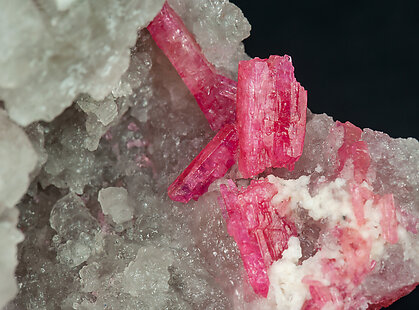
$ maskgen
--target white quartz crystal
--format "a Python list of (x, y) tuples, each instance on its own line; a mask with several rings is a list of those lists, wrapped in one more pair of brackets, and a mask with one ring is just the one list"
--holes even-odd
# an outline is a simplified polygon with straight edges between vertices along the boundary
[(16, 227), (18, 220), (18, 211), (14, 206), (21, 198), (29, 186), (31, 172), (35, 167), (37, 160), (36, 154), (27, 136), (24, 131), (9, 119), (4, 111), (0, 109), (0, 279), (2, 279), (0, 286), (0, 309), (17, 294), (17, 287), (14, 273), (17, 263), (17, 244), (23, 240), (23, 234)]
[(24, 236), (20, 231), (15, 228), (18, 220), (18, 211), (14, 208), (12, 209), (7, 209), (0, 214), (0, 279), (3, 281), (0, 281), (0, 309), (17, 294), (18, 290), (14, 273), (14, 271), (17, 265), (17, 244), (23, 241)]
[(115, 223), (119, 224), (123, 223), (132, 219), (133, 215), (133, 211), (128, 199), (128, 193), (125, 188), (115, 187), (109, 187), (100, 190), (98, 196), (98, 200), (101, 205), (103, 213), (110, 216)]
[(99, 226), (96, 220), (89, 212), (82, 200), (76, 195), (71, 193), (58, 201), (51, 210), (50, 221), (51, 228), (55, 230), (58, 234), (53, 237), (53, 241), (57, 247), (57, 257), (60, 262), (71, 267), (75, 267), (86, 261), (94, 252), (97, 241), (96, 236)]
[(28, 188), (29, 182), (29, 174), (35, 167), (37, 160), (36, 154), (29, 140), (24, 131), (15, 124), (9, 119), (4, 111), (0, 110), (0, 215), (5, 208), (9, 208), (15, 205)]

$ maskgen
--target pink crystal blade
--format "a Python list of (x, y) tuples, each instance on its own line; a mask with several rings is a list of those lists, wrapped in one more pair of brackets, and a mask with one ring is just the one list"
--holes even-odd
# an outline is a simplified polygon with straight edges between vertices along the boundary
[(348, 160), (352, 160), (354, 167), (354, 178), (355, 182), (360, 183), (367, 179), (367, 175), (368, 169), (370, 165), (371, 159), (368, 150), (367, 144), (361, 140), (362, 130), (349, 122), (342, 123), (338, 121), (336, 126), (344, 128), (344, 142), (338, 151), (339, 161), (339, 165), (338, 170), (339, 174), (343, 169), (345, 164)]
[(196, 99), (199, 106), (205, 115), (212, 129), (218, 131), (226, 124), (235, 122), (235, 103), (237, 87), (237, 82), (216, 73), (216, 69), (206, 58), (197, 42), (176, 13), (166, 2), (160, 12), (150, 24), (147, 28), (156, 43), (168, 58), (173, 65), (188, 88)]
[(234, 163), (238, 145), (238, 139), (236, 130), (234, 125), (229, 124), (224, 126), (190, 164), (168, 188), (168, 195), (173, 200), (186, 203), (192, 199), (196, 200), (203, 194), (208, 191), (208, 187), (212, 182), (221, 177), (229, 170)]
[(239, 138), (239, 169), (245, 179), (254, 176), (262, 172), (268, 167), (288, 167), (291, 171), (295, 163), (302, 154), (305, 134), (307, 99), (307, 94), (303, 87), (297, 82), (294, 76), (294, 69), (289, 56), (272, 56), (268, 59), (261, 59), (257, 58), (239, 62), (237, 101), (237, 122)]
[(253, 181), (244, 191), (239, 191), (231, 179), (227, 185), (222, 185), (220, 188), (227, 214), (227, 226), (229, 234), (233, 236), (236, 241), (241, 254), (242, 260), (251, 285), (256, 293), (262, 296), (266, 297), (269, 289), (269, 280), (267, 274), (268, 267), (275, 261), (281, 258), (283, 252), (287, 247), (289, 237), (296, 234), (295, 226), (285, 218), (281, 217), (271, 205), (270, 202), (272, 198), (277, 192), (275, 186), (267, 181)]
[(380, 222), (382, 228), (384, 239), (388, 242), (393, 244), (397, 243), (398, 239), (398, 235), (397, 231), (398, 223), (396, 215), (396, 209), (394, 203), (394, 199), (392, 194), (387, 194), (380, 198), (381, 221)]

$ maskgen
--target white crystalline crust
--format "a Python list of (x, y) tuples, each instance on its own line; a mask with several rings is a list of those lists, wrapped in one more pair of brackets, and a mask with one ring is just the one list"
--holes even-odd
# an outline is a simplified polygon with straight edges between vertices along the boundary
[(79, 93), (87, 93), (97, 100), (102, 100), (114, 88), (128, 67), (131, 48), (135, 43), (138, 28), (146, 26), (161, 8), (164, 0), (96, 1), (62, 1), (42, 0), (38, 1), (24, 0), (0, 0), (0, 7), (0, 81), (0, 96), (3, 100), (11, 118), (21, 125), (27, 125), (34, 121), (41, 120), (50, 121), (68, 107)]
[(16, 204), (27, 189), (29, 185), (29, 174), (35, 166), (37, 159), (36, 154), (29, 140), (24, 131), (11, 121), (3, 110), (0, 110), (0, 214), (7, 208), (11, 208)]
[[(167, 199), (166, 188), (213, 136), (194, 99), (166, 58), (153, 42), (145, 29), (135, 32), (152, 19), (162, 5), (162, 1), (142, 0), (123, 2), (117, 1), (74, 1), (70, 0), (20, 1), (0, 1), (0, 53), (0, 97), (13, 120), (22, 125), (41, 119), (53, 121), (33, 123), (24, 131), (0, 114), (1, 139), (6, 139), (7, 148), (0, 147), (1, 162), (16, 167), (12, 173), (7, 167), (0, 180), (8, 187), (16, 181), (17, 186), (4, 188), (7, 202), (7, 211), (0, 214), (1, 246), (5, 249), (0, 256), (0, 275), (10, 279), (16, 262), (16, 244), (22, 240), (16, 227), (16, 211), (9, 208), (19, 200), (31, 179), (31, 184), (20, 204), (19, 226), (26, 238), (18, 247), (18, 264), (15, 273), (20, 289), (15, 299), (7, 304), (6, 309), (195, 309), (253, 309), (251, 290), (243, 279), (244, 269), (234, 240), (228, 235), (218, 203), (218, 186), (212, 186), (210, 192), (186, 207)], [(249, 34), (250, 26), (238, 8), (224, 0), (168, 0), (202, 46), (203, 51), (222, 73), (234, 78), (239, 60), (247, 59), (241, 41)], [(383, 134), (365, 130), (363, 136), (368, 143), (377, 172), (372, 187), (378, 194), (393, 192), (402, 210), (418, 215), (418, 183), (419, 143), (413, 139), (392, 140)], [(331, 144), (324, 143), (334, 122), (329, 116), (309, 114), (304, 153), (293, 172), (280, 169), (273, 173), (285, 181), (305, 189), (300, 195), (315, 196), (318, 189), (314, 185), (333, 174), (335, 155), (342, 142), (338, 139)], [(417, 275), (417, 240), (410, 232), (400, 231), (403, 249), (410, 248), (411, 252), (400, 251), (400, 246), (388, 249), (384, 267), (393, 273), (378, 271), (368, 279), (373, 284), (362, 289), (372, 295), (385, 293), (399, 286), (406, 279)], [(320, 234), (314, 222), (304, 227), (307, 238), (291, 241), (289, 251), (285, 253), (286, 269), (294, 274), (295, 286), (302, 275), (295, 263), (300, 255), (306, 260), (314, 254), (314, 245)], [(16, 291), (8, 286), (5, 292), (0, 285), (0, 305), (7, 303)], [(300, 214), (302, 220), (326, 214), (309, 208)], [(396, 274), (406, 255), (410, 255), (410, 261)], [(277, 302), (292, 295), (276, 295)], [(302, 298), (293, 296), (295, 304), (301, 303)], [(233, 168), (228, 177), (237, 176)], [(56, 118), (74, 100), (73, 105)], [(304, 175), (311, 175), (309, 179), (298, 179)], [(337, 191), (343, 184), (334, 183)], [(14, 163), (21, 160), (18, 170)], [(389, 281), (382, 281), (383, 274)]]
[(2, 279), (0, 286), (0, 309), (17, 294), (17, 289), (16, 281), (13, 274), (17, 264), (17, 244), (23, 240), (23, 234), (16, 227), (18, 219), (18, 211), (14, 206), (25, 192), (29, 186), (30, 178), (29, 174), (35, 167), (37, 156), (31, 144), (24, 131), (11, 121), (8, 118), (5, 112), (0, 109), (0, 250), (0, 279)]
[[(214, 194), (187, 210), (167, 200), (166, 191), (168, 184), (213, 136), (195, 101), (167, 59), (156, 46), (145, 29), (136, 33), (138, 27), (143, 27), (157, 12), (164, 1), (137, 0), (123, 3), (116, 1), (33, 1), (1, 2), (1, 32), (8, 28), (6, 43), (1, 41), (0, 97), (12, 118), (22, 125), (41, 119), (53, 121), (35, 123), (25, 129), (35, 149), (26, 153), (37, 165), (31, 177), (33, 181), (20, 206), (19, 226), (26, 235), (19, 248), (19, 263), (16, 274), (20, 289), (17, 297), (5, 309), (103, 309), (104, 305), (111, 309), (191, 309), (232, 308), (235, 283), (241, 286), (240, 259), (233, 241), (227, 234)], [(239, 60), (246, 58), (241, 40), (249, 34), (250, 26), (238, 8), (226, 1), (170, 1), (194, 34), (201, 35), (207, 30), (212, 41), (198, 38), (209, 60), (221, 60), (214, 64), (226, 75), (234, 76)], [(16, 255), (16, 243), (21, 239), (4, 239), (8, 246), (7, 257)], [(2, 304), (7, 303), (15, 292), (10, 291), (8, 296), (0, 296)], [(4, 265), (9, 278), (16, 263)], [(20, 196), (26, 190), (27, 182), (22, 179)], [(52, 120), (74, 100), (74, 105)], [(224, 278), (220, 284), (219, 272)]]

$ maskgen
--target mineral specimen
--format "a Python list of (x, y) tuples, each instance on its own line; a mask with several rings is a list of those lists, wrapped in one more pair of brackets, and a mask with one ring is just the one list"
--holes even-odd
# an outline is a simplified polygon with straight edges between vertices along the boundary
[(168, 192), (169, 197), (173, 200), (186, 203), (192, 198), (196, 200), (206, 192), (208, 191), (208, 187), (216, 180), (224, 176), (235, 162), (238, 142), (237, 139), (237, 133), (234, 125), (229, 124), (224, 126), (210, 142), (189, 165), (169, 187)]
[[(134, 0), (128, 1), (76, 1), (68, 0), (0, 1), (0, 110), (0, 149), (0, 280), (0, 307), (9, 310), (34, 309), (266, 309), (329, 306), (330, 302), (345, 302), (343, 308), (362, 309), (385, 306), (412, 290), (419, 281), (417, 225), (419, 143), (414, 139), (392, 139), (386, 135), (366, 129), (362, 131), (347, 123), (337, 125), (329, 116), (311, 114), (308, 110), (304, 150), (293, 171), (282, 168), (268, 169), (252, 181), (243, 178), (234, 164), (224, 177), (214, 181), (200, 198), (185, 205), (171, 201), (167, 194), (168, 186), (214, 136), (195, 99), (173, 66), (144, 27), (161, 9), (163, 1)], [(170, 6), (181, 19), (215, 74), (236, 80), (239, 61), (248, 59), (241, 42), (249, 33), (250, 26), (237, 7), (225, 0), (167, 0)], [(249, 284), (259, 280), (256, 273), (246, 275), (251, 263), (262, 273), (258, 296)], [(225, 199), (223, 210), (218, 203), (223, 191)], [(261, 206), (253, 197), (266, 199)], [(24, 125), (41, 119), (22, 129), (15, 122)], [(239, 240), (254, 242), (248, 246)]]
[(292, 169), (296, 160), (302, 155), (305, 131), (307, 103), (307, 94), (303, 87), (296, 81), (290, 56), (283, 56), (271, 56), (268, 60), (256, 59), (239, 62), (238, 79), (237, 108), (237, 126), (239, 138), (239, 170), (245, 178), (252, 177), (262, 172), (269, 167), (287, 167)]
[(214, 66), (206, 59), (197, 43), (180, 18), (166, 2), (160, 12), (147, 28), (157, 44), (163, 51), (175, 68), (188, 88), (194, 96), (213, 130), (217, 131), (225, 124), (234, 122), (235, 118), (235, 103), (237, 87), (237, 82), (230, 79), (217, 73)]

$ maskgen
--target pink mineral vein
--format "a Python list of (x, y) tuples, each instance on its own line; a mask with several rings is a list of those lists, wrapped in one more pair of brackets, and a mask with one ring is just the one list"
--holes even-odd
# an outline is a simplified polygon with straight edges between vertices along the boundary
[(239, 137), (239, 170), (245, 178), (252, 177), (262, 172), (268, 167), (287, 167), (292, 170), (295, 163), (302, 154), (305, 134), (307, 99), (307, 93), (294, 77), (294, 68), (288, 55), (282, 56), (271, 56), (267, 59), (261, 59), (257, 58), (239, 62), (237, 100), (237, 125)]
[(209, 185), (217, 179), (223, 177), (235, 162), (238, 143), (237, 133), (234, 124), (226, 124), (189, 165), (168, 188), (168, 195), (173, 200), (186, 203), (192, 199), (197, 200), (203, 194), (208, 191)]
[(279, 214), (280, 210), (273, 208), (270, 202), (272, 198), (277, 192), (276, 186), (266, 180), (253, 181), (246, 189), (239, 191), (233, 181), (230, 179), (227, 185), (221, 185), (220, 189), (222, 196), (222, 202), (226, 210), (227, 229), (230, 235), (234, 237), (240, 251), (244, 267), (246, 271), (251, 285), (257, 294), (266, 297), (269, 290), (269, 280), (267, 272), (270, 265), (275, 261), (281, 258), (283, 252), (287, 247), (290, 236), (296, 235), (296, 229), (293, 223)]
[(235, 122), (235, 105), (237, 86), (237, 82), (230, 79), (217, 73), (215, 68), (206, 58), (194, 37), (188, 30), (181, 19), (171, 7), (166, 2), (160, 12), (150, 24), (147, 28), (156, 43), (168, 58), (188, 88), (195, 98), (213, 130), (218, 131), (226, 124)]

